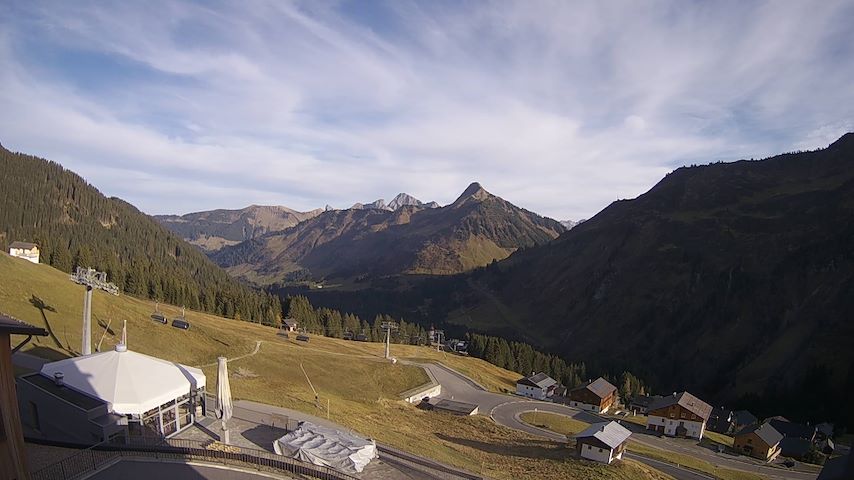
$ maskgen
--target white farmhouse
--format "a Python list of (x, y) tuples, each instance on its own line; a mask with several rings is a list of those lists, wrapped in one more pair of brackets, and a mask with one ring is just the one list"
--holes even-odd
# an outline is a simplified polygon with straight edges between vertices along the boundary
[(708, 419), (712, 410), (711, 406), (688, 392), (682, 392), (657, 399), (650, 405), (648, 414), (647, 429), (668, 435), (677, 437), (702, 439)]
[(552, 396), (557, 385), (557, 381), (553, 379), (543, 372), (532, 376), (523, 378), (517, 381), (517, 388), (516, 393), (519, 395), (540, 400), (544, 400)]
[(608, 464), (621, 459), (631, 432), (620, 424), (612, 421), (591, 424), (588, 428), (576, 435), (576, 451), (580, 457)]
[(39, 264), (40, 253), (38, 245), (33, 243), (14, 241), (9, 247), (9, 255), (16, 257), (25, 259), (33, 263)]

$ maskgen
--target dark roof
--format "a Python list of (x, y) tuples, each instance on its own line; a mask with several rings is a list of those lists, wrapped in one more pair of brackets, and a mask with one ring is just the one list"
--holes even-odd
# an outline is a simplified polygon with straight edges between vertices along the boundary
[(783, 417), (773, 417), (767, 421), (779, 432), (788, 438), (798, 438), (810, 440), (814, 439), (816, 428), (779, 419)]
[(758, 423), (758, 418), (748, 411), (746, 410), (741, 410), (733, 412), (733, 421), (738, 425), (752, 425)]
[(827, 436), (832, 436), (834, 432), (834, 426), (832, 423), (824, 422), (816, 425), (817, 431)]
[(31, 249), (34, 247), (38, 247), (38, 245), (34, 243), (26, 242), (15, 241), (15, 242), (10, 243), (9, 248), (24, 249)]
[(781, 453), (784, 456), (788, 456), (797, 458), (801, 457), (807, 453), (812, 445), (808, 439), (785, 437), (780, 441)]
[(555, 380), (550, 377), (545, 373), (539, 373), (534, 375), (520, 379), (517, 383), (518, 385), (520, 383), (545, 389), (557, 384), (556, 380)]
[(433, 406), (432, 408), (460, 414), (470, 415), (474, 410), (478, 408), (478, 405), (446, 399), (442, 399)]
[(576, 391), (584, 389), (587, 389), (600, 398), (604, 398), (613, 393), (616, 389), (616, 387), (600, 376), (598, 379), (589, 381), (576, 388), (572, 389), (572, 391)]
[(663, 397), (657, 395), (655, 396), (643, 395), (645, 396), (636, 396), (631, 400), (630, 405), (636, 405), (642, 407), (648, 407), (656, 400)]
[(817, 480), (846, 480), (854, 478), (854, 457), (849, 454), (849, 455), (831, 458), (826, 460)]
[(106, 405), (106, 402), (79, 392), (67, 386), (58, 386), (53, 379), (46, 377), (39, 372), (19, 377), (19, 381), (25, 381), (46, 392), (53, 396), (72, 404), (85, 411), (90, 411), (103, 405)]
[(682, 392), (677, 394), (672, 395), (658, 399), (649, 406), (650, 411), (671, 406), (677, 404), (705, 420), (708, 419), (713, 407), (688, 392)]
[(13, 317), (0, 313), (0, 332), (11, 334), (33, 335), (44, 336), (48, 335), (47, 331), (43, 328), (34, 326), (23, 322)]
[(745, 435), (745, 434), (754, 433), (764, 442), (769, 446), (777, 445), (783, 439), (783, 435), (779, 433), (776, 429), (767, 422), (760, 425), (753, 425), (744, 428), (736, 434), (736, 436)]

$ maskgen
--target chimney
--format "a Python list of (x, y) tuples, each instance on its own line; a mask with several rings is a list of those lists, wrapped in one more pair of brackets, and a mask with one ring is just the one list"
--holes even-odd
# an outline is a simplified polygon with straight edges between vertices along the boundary
[(64, 386), (64, 374), (61, 372), (56, 372), (54, 375), (54, 381), (56, 385), (56, 386), (60, 387)]

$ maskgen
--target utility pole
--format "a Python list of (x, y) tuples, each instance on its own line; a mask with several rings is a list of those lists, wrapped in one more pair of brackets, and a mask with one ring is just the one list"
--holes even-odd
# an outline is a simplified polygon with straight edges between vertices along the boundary
[(114, 284), (107, 281), (105, 272), (99, 272), (91, 268), (85, 268), (78, 266), (75, 272), (70, 278), (74, 282), (85, 286), (86, 290), (84, 295), (82, 341), (81, 354), (86, 355), (91, 354), (91, 314), (92, 292), (95, 288), (105, 291), (114, 295), (118, 295), (118, 288)]
[(385, 358), (390, 360), (390, 334), (392, 330), (396, 330), (398, 327), (398, 323), (391, 321), (382, 322), (381, 327), (386, 333), (386, 339)]

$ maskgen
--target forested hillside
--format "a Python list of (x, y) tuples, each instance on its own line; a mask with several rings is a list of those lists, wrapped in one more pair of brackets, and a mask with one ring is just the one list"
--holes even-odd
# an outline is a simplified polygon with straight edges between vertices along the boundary
[(41, 261), (68, 273), (78, 265), (95, 268), (107, 272), (109, 280), (117, 284), (122, 291), (133, 295), (158, 299), (171, 303), (239, 319), (274, 324), (281, 316), (281, 302), (269, 294), (256, 292), (239, 284), (206, 258), (201, 252), (128, 203), (116, 198), (107, 198), (78, 175), (53, 162), (32, 156), (11, 152), (0, 146), (0, 246), (6, 251), (12, 241), (36, 242), (41, 248)]
[(837, 399), (854, 395), (854, 324), (851, 313), (854, 309), (854, 134), (848, 134), (824, 150), (781, 155), (764, 160), (723, 163), (677, 169), (637, 199), (616, 202), (553, 242), (521, 252), (481, 272), (448, 320), (491, 332), (512, 330), (542, 348), (609, 369), (630, 368), (664, 391), (687, 388), (716, 402), (743, 402), (758, 413), (772, 415), (781, 410), (808, 420), (843, 419), (854, 427), (854, 417), (836, 408)]

